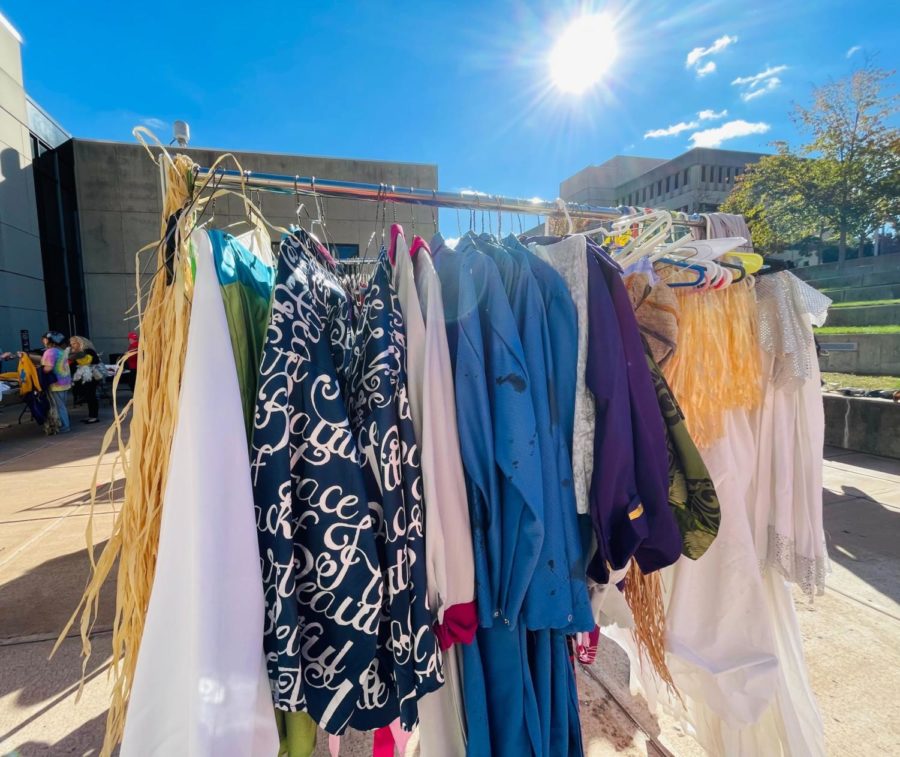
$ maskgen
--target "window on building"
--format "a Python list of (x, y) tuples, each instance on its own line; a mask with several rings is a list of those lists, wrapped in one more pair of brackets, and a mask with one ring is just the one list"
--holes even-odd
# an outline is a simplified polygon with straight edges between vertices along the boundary
[(723, 183), (723, 167), (719, 165), (718, 170), (718, 183)]
[(732, 169), (729, 165), (726, 170), (726, 183), (731, 183), (732, 179)]
[(651, 201), (654, 197), (654, 193), (655, 185), (651, 184), (649, 188), (649, 197)]
[(735, 178), (737, 178), (742, 173), (743, 169), (740, 167), (736, 167), (735, 170)]
[(657, 191), (657, 196), (661, 196), (662, 194), (662, 180), (658, 180)]
[(683, 175), (683, 185), (686, 186), (689, 184), (689, 169), (685, 169)]
[(679, 175), (677, 172), (674, 176), (674, 188), (676, 191), (679, 187)]
[(701, 169), (701, 182), (704, 183), (706, 182), (706, 166), (702, 164)]
[(46, 152), (51, 148), (44, 142), (34, 134), (30, 132), (30, 144), (32, 160), (35, 160)]
[(665, 190), (668, 194), (671, 190), (671, 177), (667, 175), (665, 182)]

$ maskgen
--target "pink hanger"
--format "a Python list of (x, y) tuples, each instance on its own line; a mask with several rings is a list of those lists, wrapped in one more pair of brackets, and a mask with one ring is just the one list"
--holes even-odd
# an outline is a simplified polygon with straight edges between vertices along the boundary
[(400, 224), (395, 223), (391, 225), (390, 233), (391, 239), (388, 253), (390, 262), (394, 265), (396, 258), (396, 245), (398, 237), (404, 236), (405, 239), (403, 228)]
[(419, 236), (415, 236), (410, 249), (410, 256), (415, 260), (416, 255), (420, 249), (424, 249), (429, 255), (433, 255), (433, 254), (427, 242)]

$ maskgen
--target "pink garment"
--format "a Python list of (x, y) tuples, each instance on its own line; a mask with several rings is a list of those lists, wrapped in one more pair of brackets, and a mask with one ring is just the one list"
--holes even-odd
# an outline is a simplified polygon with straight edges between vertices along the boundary
[(375, 731), (373, 742), (373, 757), (394, 757), (395, 747), (400, 757), (405, 755), (407, 745), (411, 737), (411, 733), (402, 730), (398, 718), (388, 726), (383, 727)]
[(446, 650), (455, 643), (470, 644), (474, 637), (478, 627), (476, 602), (471, 602), (454, 605), (446, 609), (442, 622), (435, 625), (435, 632), (442, 650)]
[(595, 627), (594, 630), (588, 633), (580, 633), (576, 635), (576, 644), (575, 653), (579, 662), (586, 665), (591, 665), (595, 660), (599, 641), (600, 631), (599, 627)]

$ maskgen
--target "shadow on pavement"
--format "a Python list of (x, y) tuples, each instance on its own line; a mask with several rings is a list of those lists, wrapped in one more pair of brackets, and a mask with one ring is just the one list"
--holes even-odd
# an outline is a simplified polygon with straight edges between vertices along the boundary
[[(50, 559), (24, 574), (0, 586), (0, 640), (39, 635), (58, 634), (62, 630), (78, 603), (88, 580), (90, 567), (87, 547), (81, 550)], [(114, 612), (116, 566), (101, 592), (99, 610), (95, 630), (111, 628)], [(7, 681), (5, 675), (0, 675), (0, 699), (6, 692)], [(106, 542), (95, 545), (95, 556), (99, 556)]]
[(824, 526), (829, 559), (842, 566), (881, 593), (896, 602), (900, 602), (900, 576), (898, 570), (900, 547), (896, 536), (900, 527), (900, 513), (874, 500), (877, 495), (868, 495), (857, 487), (843, 486), (843, 495), (832, 499), (824, 508)]

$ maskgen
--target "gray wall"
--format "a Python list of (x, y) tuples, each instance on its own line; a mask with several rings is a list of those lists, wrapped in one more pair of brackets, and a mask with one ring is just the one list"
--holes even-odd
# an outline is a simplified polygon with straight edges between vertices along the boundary
[(825, 444), (831, 446), (900, 459), (900, 404), (885, 399), (853, 398), (827, 393), (823, 395), (825, 417)]
[(47, 328), (43, 271), (31, 160), (30, 134), (27, 125), (26, 97), (23, 87), (20, 41), (5, 24), (0, 23), (0, 350), (16, 351), (20, 345), (19, 330), (30, 330), (32, 345), (40, 345), (39, 335)]
[[(816, 333), (817, 337), (824, 354), (820, 355), (819, 362), (822, 371), (881, 376), (900, 376), (900, 334), (862, 334), (858, 333), (840, 334), (826, 334)], [(830, 343), (838, 343), (855, 345), (855, 349), (843, 350), (829, 350)]]
[[(161, 201), (158, 170), (140, 145), (74, 139), (75, 169), (83, 267), (87, 302), (89, 335), (101, 352), (123, 352), (135, 321), (126, 319), (126, 313), (136, 299), (134, 254), (139, 248), (160, 238)], [(335, 159), (274, 154), (234, 153), (243, 168), (251, 171), (431, 188), (437, 188), (437, 167), (433, 165)], [(330, 198), (323, 201), (328, 242), (359, 245), (361, 254), (375, 226), (375, 203)], [(272, 224), (285, 227), (297, 221), (295, 198), (268, 193), (253, 194), (253, 202), (261, 202), (262, 212)], [(411, 236), (414, 219), (416, 231), (429, 238), (434, 231), (431, 209), (408, 206), (387, 207), (388, 225), (396, 218)], [(245, 218), (241, 198), (230, 196), (216, 200), (214, 226), (222, 229)], [(198, 165), (209, 166), (224, 150), (184, 149)], [(315, 216), (315, 202), (306, 197), (305, 206)], [(150, 281), (149, 272), (142, 277), (145, 285)], [(302, 214), (303, 225), (308, 227), (308, 217)]]

